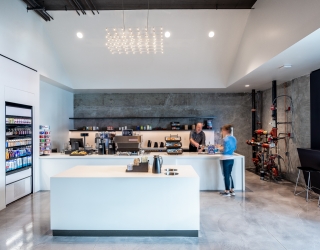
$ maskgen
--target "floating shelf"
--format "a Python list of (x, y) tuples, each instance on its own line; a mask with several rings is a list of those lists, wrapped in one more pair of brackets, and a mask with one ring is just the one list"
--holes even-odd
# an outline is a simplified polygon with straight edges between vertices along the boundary
[(216, 117), (214, 116), (208, 116), (190, 117), (184, 117), (180, 116), (182, 117), (74, 117), (68, 118), (72, 120), (83, 119), (180, 119), (200, 119), (198, 118), (205, 119), (213, 119)]
[[(191, 129), (185, 130), (184, 129), (178, 130), (172, 130), (164, 129), (162, 130), (132, 130), (135, 132), (157, 132), (161, 131), (176, 132), (188, 131), (192, 131)], [(69, 132), (107, 132), (105, 131), (110, 132), (121, 132), (121, 130), (69, 130)], [(214, 129), (212, 129), (201, 129), (204, 131), (210, 131)]]

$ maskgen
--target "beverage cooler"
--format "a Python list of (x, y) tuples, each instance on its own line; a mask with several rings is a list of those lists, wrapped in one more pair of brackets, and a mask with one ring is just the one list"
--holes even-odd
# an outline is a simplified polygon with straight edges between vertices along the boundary
[(40, 125), (39, 128), (39, 141), (40, 149), (39, 147), (40, 156), (43, 156), (50, 155), (51, 151), (51, 147), (50, 130), (50, 126), (48, 125)]
[(5, 150), (6, 158), (6, 164), (5, 168), (6, 174), (6, 205), (32, 192), (33, 152), (33, 127), (32, 106), (6, 102), (5, 113), (6, 111), (6, 152)]

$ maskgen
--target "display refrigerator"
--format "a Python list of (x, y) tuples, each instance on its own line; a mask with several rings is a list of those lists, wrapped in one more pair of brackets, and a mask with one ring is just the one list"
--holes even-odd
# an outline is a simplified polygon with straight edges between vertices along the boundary
[(6, 150), (5, 148), (6, 162), (5, 170), (6, 174), (6, 205), (29, 194), (32, 192), (32, 184), (33, 180), (32, 175), (33, 171), (33, 123), (32, 106), (8, 102), (5, 103), (5, 130), (6, 128), (5, 138)]
[(50, 155), (51, 151), (51, 147), (50, 130), (50, 126), (48, 125), (40, 125), (39, 128), (39, 146), (40, 144), (39, 150), (40, 156), (45, 156)]

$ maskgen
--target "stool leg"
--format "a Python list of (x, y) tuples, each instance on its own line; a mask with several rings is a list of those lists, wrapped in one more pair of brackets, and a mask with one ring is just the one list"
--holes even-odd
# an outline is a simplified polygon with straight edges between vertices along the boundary
[(307, 192), (306, 201), (308, 202), (309, 195), (310, 183), (310, 173), (309, 171), (308, 180)]
[(299, 178), (300, 173), (300, 169), (299, 169), (297, 178), (294, 192), (294, 195), (296, 195), (296, 191), (297, 185)]

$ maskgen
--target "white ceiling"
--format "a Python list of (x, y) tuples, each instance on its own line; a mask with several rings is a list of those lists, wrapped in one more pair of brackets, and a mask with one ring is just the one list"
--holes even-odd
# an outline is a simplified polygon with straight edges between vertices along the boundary
[[(308, 74), (315, 70), (320, 69), (320, 28), (309, 35), (276, 56), (256, 69), (251, 72), (229, 87), (228, 90), (234, 92), (242, 92), (244, 89), (244, 85), (248, 85), (259, 90), (263, 90), (271, 87), (271, 82), (276, 79), (278, 84)], [(291, 68), (278, 68), (284, 65), (292, 65)]]
[[(72, 84), (72, 88), (75, 93), (107, 92), (247, 92), (254, 88), (258, 90), (269, 88), (272, 80), (276, 80), (281, 83), (309, 73), (320, 68), (320, 51), (318, 47), (320, 40), (320, 29), (308, 34), (320, 26), (313, 16), (304, 18), (305, 29), (298, 28), (290, 28), (293, 24), (291, 18), (287, 23), (285, 17), (296, 12), (301, 6), (296, 6), (291, 10), (287, 8), (288, 1), (286, 5), (277, 6), (278, 2), (272, 2), (261, 0), (255, 5), (256, 10), (151, 10), (149, 16), (149, 26), (162, 26), (164, 30), (171, 32), (171, 37), (164, 40), (164, 54), (130, 54), (112, 55), (106, 47), (105, 28), (110, 27), (122, 27), (122, 11), (101, 11), (99, 15), (94, 16), (89, 13), (85, 16), (79, 16), (72, 12), (59, 11), (51, 13), (55, 20), (45, 24), (53, 46)], [(147, 10), (137, 10), (135, 11), (125, 11), (125, 27), (145, 27), (147, 19)], [(272, 28), (268, 18), (269, 12), (273, 13), (273, 8), (281, 8), (286, 15), (277, 15), (273, 18), (279, 18), (273, 22), (281, 22), (282, 32), (272, 35)], [(238, 72), (239, 67), (245, 69), (258, 62), (258, 66), (237, 78), (233, 77), (234, 72)], [(289, 69), (277, 69), (284, 64), (294, 65)], [(252, 58), (247, 62), (243, 61), (243, 52)], [(81, 32), (85, 35), (83, 39), (77, 39), (76, 32)], [(215, 32), (214, 38), (209, 39), (208, 34), (211, 30)], [(266, 39), (261, 39), (264, 35), (264, 29), (269, 30)], [(295, 23), (300, 23), (299, 18), (294, 18)], [(254, 49), (255, 53), (250, 52), (250, 48)], [(244, 88), (248, 83), (251, 88)], [(254, 25), (258, 20), (260, 25)]]
[[(57, 11), (59, 12), (51, 12), (55, 20), (46, 24), (53, 45), (72, 83), (72, 87), (78, 91), (90, 89), (107, 89), (111, 91), (136, 90), (159, 89), (163, 91), (185, 89), (203, 91), (208, 89), (225, 88), (247, 20), (250, 10), (154, 10), (149, 12), (149, 26), (160, 26), (171, 32), (171, 37), (164, 40), (164, 54), (130, 54), (112, 55), (105, 46), (105, 27), (122, 27), (122, 11), (101, 11), (99, 15), (78, 16), (73, 12)], [(125, 27), (146, 27), (147, 11), (140, 10), (138, 11), (125, 11)], [(80, 31), (84, 34), (84, 39), (78, 39), (75, 34)], [(209, 38), (208, 34), (211, 30), (215, 32), (214, 38)]]

